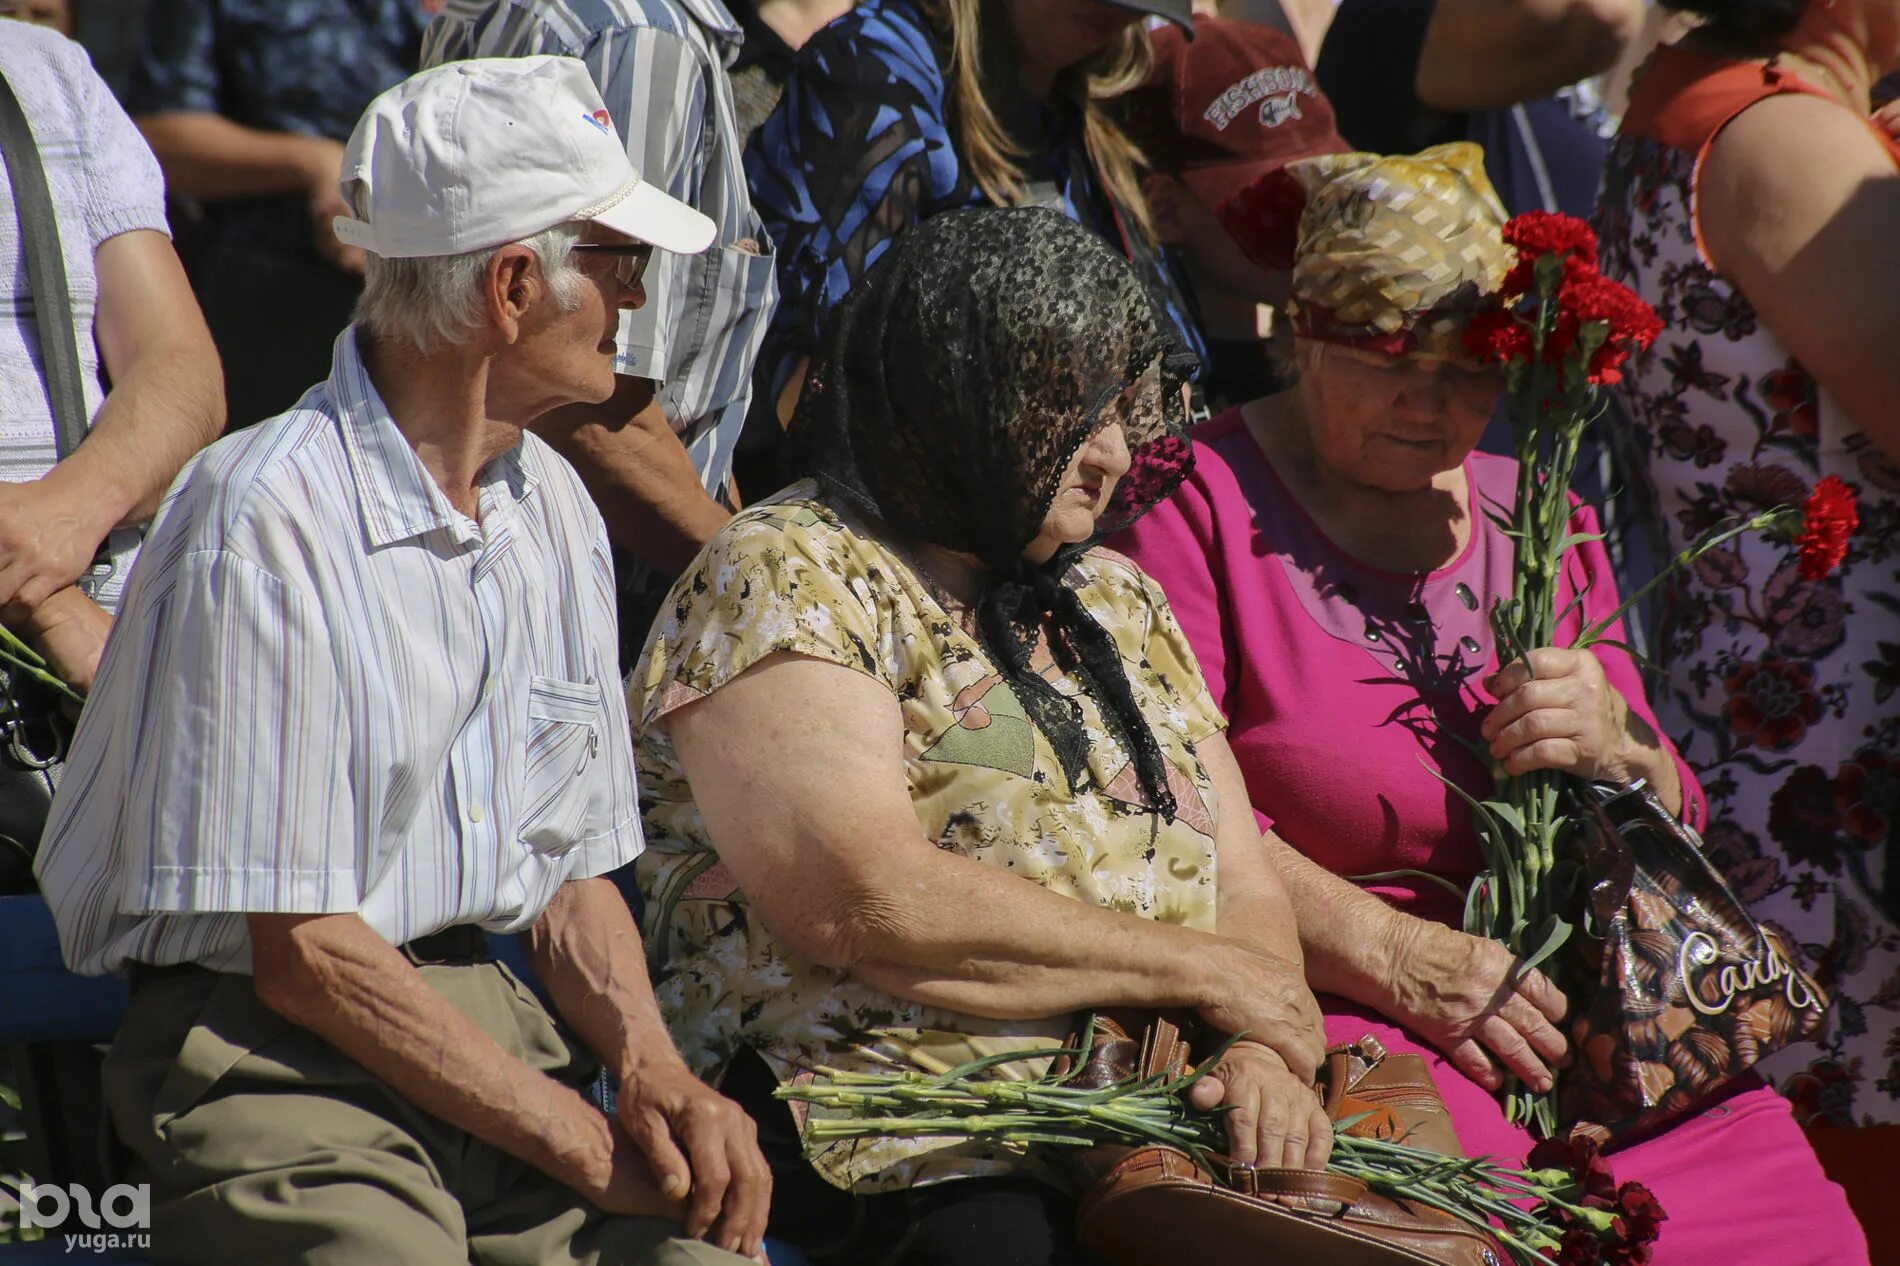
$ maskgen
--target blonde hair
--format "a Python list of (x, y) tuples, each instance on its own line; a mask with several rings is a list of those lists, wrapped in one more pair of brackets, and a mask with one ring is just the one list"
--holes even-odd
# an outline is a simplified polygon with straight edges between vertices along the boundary
[[(923, 11), (949, 45), (948, 76), (956, 144), (965, 169), (991, 202), (999, 206), (1017, 205), (1025, 198), (1027, 185), (1021, 163), (1028, 153), (998, 119), (986, 89), (999, 71), (997, 54), (1005, 50), (994, 0), (922, 0)], [(1117, 33), (1099, 52), (1064, 70), (1056, 77), (1055, 90), (1082, 112), (1086, 149), (1110, 195), (1134, 216), (1132, 229), (1152, 244), (1155, 230), (1141, 187), (1141, 173), (1148, 163), (1140, 149), (1110, 116), (1103, 103), (1146, 82), (1154, 65), (1152, 47), (1145, 27), (1138, 22)]]

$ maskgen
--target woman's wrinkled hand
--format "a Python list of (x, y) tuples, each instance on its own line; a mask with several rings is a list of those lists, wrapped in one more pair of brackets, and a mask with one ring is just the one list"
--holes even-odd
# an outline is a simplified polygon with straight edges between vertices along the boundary
[(1206, 1112), (1225, 1106), (1224, 1123), (1228, 1131), (1230, 1155), (1238, 1162), (1260, 1166), (1319, 1169), (1325, 1166), (1333, 1145), (1333, 1127), (1311, 1082), (1297, 1077), (1271, 1048), (1245, 1040), (1235, 1043), (1217, 1065), (1189, 1090), (1190, 1104)]
[(1229, 940), (1219, 950), (1204, 955), (1199, 965), (1206, 976), (1209, 994), (1196, 1010), (1217, 1032), (1241, 1035), (1272, 1050), (1293, 1074), (1310, 1085), (1316, 1077), (1325, 1052), (1323, 1017), (1299, 963)]
[(1525, 968), (1505, 946), (1491, 939), (1472, 936), (1435, 922), (1400, 914), (1394, 924), (1385, 956), (1389, 965), (1381, 1010), (1443, 1051), (1454, 1066), (1488, 1089), (1497, 1089), (1503, 1081), (1493, 1055), (1530, 1088), (1542, 1091), (1553, 1085), (1551, 1066), (1560, 1062), (1569, 1048), (1558, 1028), (1568, 1004), (1564, 994), (1539, 971)]
[(1491, 753), (1513, 777), (1538, 770), (1557, 770), (1588, 779), (1631, 780), (1633, 757), (1628, 701), (1607, 680), (1600, 662), (1591, 650), (1544, 648), (1530, 651), (1528, 670), (1523, 659), (1514, 660), (1484, 682), (1498, 702), (1482, 722), (1481, 733)]

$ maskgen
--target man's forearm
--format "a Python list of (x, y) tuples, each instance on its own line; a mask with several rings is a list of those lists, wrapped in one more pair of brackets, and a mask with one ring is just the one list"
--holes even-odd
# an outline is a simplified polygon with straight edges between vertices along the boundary
[(564, 883), (525, 938), (530, 961), (560, 1014), (587, 1046), (625, 1082), (634, 1078), (640, 1065), (656, 1059), (679, 1059), (651, 988), (640, 934), (624, 899), (609, 879), (599, 878)]
[(598, 1175), (604, 1187), (612, 1152), (610, 1122), (576, 1093), (517, 1059), (433, 988), (399, 952), (357, 916), (252, 916), (258, 996), (272, 1009), (322, 1037), (418, 1107), (573, 1186), (580, 1175)]
[(139, 116), (135, 121), (159, 159), (172, 191), (202, 200), (308, 193), (326, 174), (333, 176), (340, 145), (332, 139), (300, 134), (262, 131), (244, 126), (213, 112), (179, 111)]
[(706, 490), (687, 452), (654, 398), (650, 381), (622, 376), (615, 396), (603, 404), (571, 406), (553, 411), (535, 423), (533, 429), (576, 467), (601, 513), (613, 543), (671, 577), (680, 574), (731, 515)]

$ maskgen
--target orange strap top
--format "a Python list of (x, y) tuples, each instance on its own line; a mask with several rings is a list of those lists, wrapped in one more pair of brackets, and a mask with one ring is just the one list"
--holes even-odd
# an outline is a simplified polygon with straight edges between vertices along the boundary
[[(1836, 100), (1816, 86), (1770, 62), (1766, 64), (1673, 46), (1657, 48), (1635, 83), (1620, 130), (1622, 134), (1652, 140), (1696, 156), (1692, 188), (1699, 190), (1700, 173), (1712, 144), (1725, 126), (1750, 106), (1774, 96), (1798, 93)], [(1900, 171), (1900, 144), (1870, 119), (1865, 123)], [(1698, 221), (1693, 226), (1698, 251), (1708, 260)]]

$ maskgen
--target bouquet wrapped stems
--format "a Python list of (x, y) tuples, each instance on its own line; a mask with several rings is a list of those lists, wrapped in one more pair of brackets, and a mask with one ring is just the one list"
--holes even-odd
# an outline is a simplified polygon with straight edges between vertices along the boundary
[[(1013, 1144), (1084, 1148), (1107, 1144), (1178, 1147), (1219, 1180), (1217, 1158), (1228, 1142), (1220, 1113), (1197, 1111), (1185, 1094), (1226, 1052), (1225, 1046), (1196, 1071), (1177, 1078), (1157, 1076), (1097, 1089), (1066, 1086), (1052, 1075), (1029, 1081), (988, 1079), (984, 1075), (1000, 1065), (1065, 1055), (1083, 1063), (1087, 1050), (1015, 1052), (979, 1059), (942, 1073), (818, 1070), (817, 1080), (780, 1087), (777, 1097), (818, 1108), (804, 1120), (805, 1137), (813, 1143), (881, 1137), (979, 1138)], [(1581, 1154), (1579, 1165), (1553, 1154), (1534, 1168), (1513, 1169), (1484, 1158), (1466, 1159), (1345, 1133), (1359, 1118), (1337, 1122), (1330, 1171), (1358, 1179), (1374, 1192), (1424, 1204), (1490, 1233), (1520, 1266), (1558, 1266), (1559, 1260), (1593, 1260), (1636, 1249), (1654, 1239), (1659, 1208), (1647, 1223), (1634, 1223), (1624, 1210), (1655, 1209), (1647, 1191), (1632, 1183), (1619, 1191), (1593, 1150)], [(1572, 1243), (1589, 1247), (1588, 1256), (1576, 1255)]]

